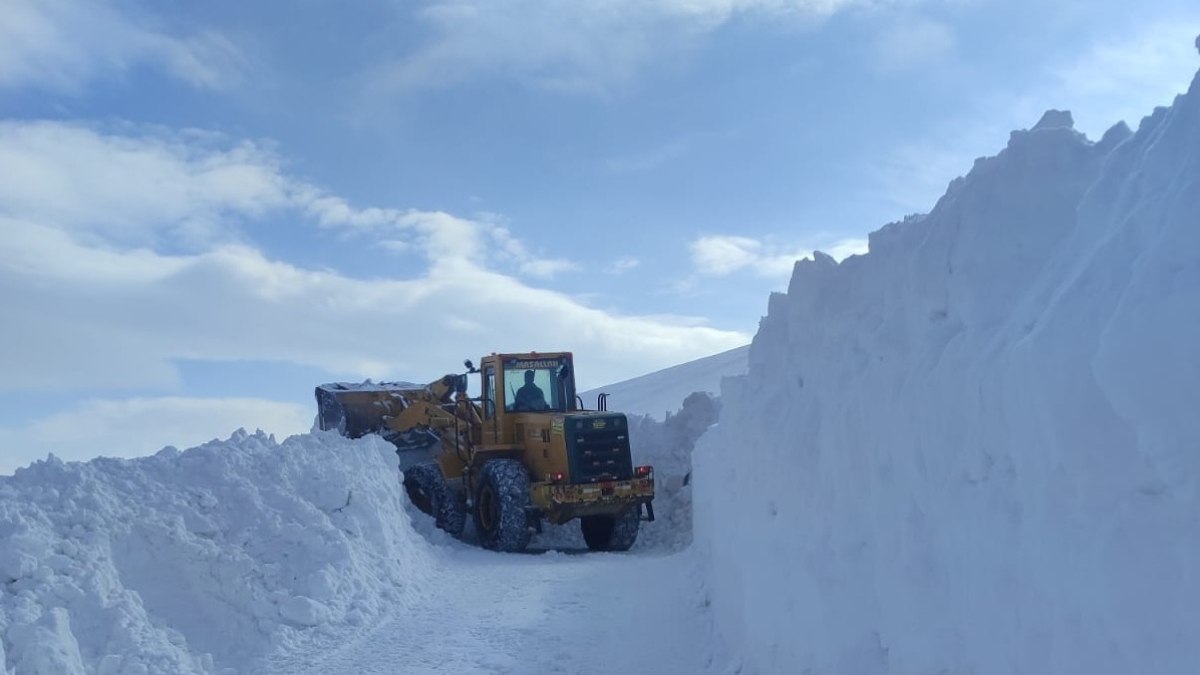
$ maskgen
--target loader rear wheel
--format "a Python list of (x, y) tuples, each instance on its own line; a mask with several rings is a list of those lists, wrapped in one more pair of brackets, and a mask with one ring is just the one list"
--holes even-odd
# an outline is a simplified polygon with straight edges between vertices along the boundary
[(529, 476), (524, 467), (519, 461), (510, 459), (498, 459), (487, 462), (480, 472), (478, 488), (475, 497), (474, 521), (481, 544), (488, 549), (507, 552), (520, 552), (526, 548), (532, 536), (528, 523), (528, 512), (531, 504)]
[(615, 516), (605, 515), (582, 516), (581, 521), (581, 530), (589, 549), (595, 551), (628, 551), (636, 541), (640, 525), (641, 505), (636, 505)]
[(465, 527), (466, 513), (456, 496), (446, 482), (439, 465), (436, 461), (426, 461), (414, 465), (404, 470), (403, 484), (410, 499), (415, 506), (424, 513), (433, 516), (437, 527), (456, 537), (461, 536)]

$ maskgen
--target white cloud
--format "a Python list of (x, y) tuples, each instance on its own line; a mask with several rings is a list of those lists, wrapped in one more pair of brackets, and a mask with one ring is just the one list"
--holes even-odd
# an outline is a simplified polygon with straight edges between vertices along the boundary
[(311, 428), (315, 414), (313, 409), (302, 405), (254, 398), (200, 398), (162, 397), (118, 400), (97, 399), (85, 401), (73, 408), (38, 419), (22, 427), (12, 428), (0, 427), (0, 475), (10, 474), (17, 468), (46, 457), (51, 452), (63, 460), (86, 460), (98, 456), (134, 457), (153, 453), (170, 444), (182, 449), (225, 436), (238, 428), (259, 429), (279, 437), (306, 432)]
[(549, 279), (563, 272), (577, 270), (580, 266), (570, 261), (559, 259), (534, 259), (522, 263), (520, 267), (521, 273), (525, 276), (541, 279)]
[(123, 73), (140, 64), (160, 67), (167, 73), (197, 87), (222, 88), (238, 81), (245, 66), (244, 59), (235, 45), (219, 34), (210, 31), (184, 36), (173, 36), (151, 28), (118, 10), (114, 3), (104, 0), (6, 0), (2, 7), (3, 19), (0, 23), (0, 87), (18, 87), (27, 86), (57, 90), (75, 91), (92, 78)]
[[(698, 326), (674, 325), (646, 317), (616, 315), (587, 307), (563, 294), (533, 287), (460, 259), (444, 261), (422, 277), (403, 280), (355, 280), (327, 271), (317, 272), (266, 259), (252, 248), (229, 246), (197, 255), (166, 257), (142, 251), (122, 253), (92, 249), (56, 237), (0, 237), (0, 286), (15, 290), (12, 301), (0, 306), (0, 323), (22, 328), (0, 337), (0, 387), (12, 390), (35, 389), (170, 387), (176, 383), (173, 359), (286, 361), (361, 377), (429, 379), (463, 359), (491, 351), (570, 348), (580, 355), (579, 374), (582, 379), (615, 380), (745, 343), (748, 335)], [(486, 327), (486, 334), (443, 320), (448, 316)], [(45, 260), (48, 265), (14, 268), (7, 260)], [(9, 222), (0, 222), (0, 228), (10, 234)]]
[(866, 4), (868, 0), (635, 0), (582, 0), (554, 3), (531, 0), (496, 2), (489, 0), (429, 0), (415, 13), (435, 34), (430, 41), (378, 69), (371, 78), (372, 86), (386, 89), (443, 86), (479, 76), (498, 76), (552, 89), (600, 94), (624, 86), (648, 66), (661, 65), (694, 46), (698, 40), (735, 17), (787, 18), (805, 22), (824, 17), (852, 4)]
[(282, 207), (297, 198), (291, 193), (298, 189), (282, 176), (272, 153), (248, 141), (226, 148), (214, 147), (211, 139), (188, 133), (167, 138), (137, 138), (103, 133), (78, 123), (0, 121), (0, 166), (6, 179), (0, 182), (0, 212), (39, 222), (44, 222), (119, 244), (152, 245), (163, 241), (205, 243), (229, 233), (229, 215), (254, 215)]
[(732, 236), (706, 236), (695, 241), (690, 245), (693, 262), (702, 274), (717, 276), (723, 276), (747, 267), (754, 266), (761, 258), (762, 243), (754, 239)]
[(84, 242), (153, 247), (166, 243), (197, 249), (237, 239), (237, 223), (288, 208), (302, 211), (324, 227), (341, 230), (350, 235), (376, 237), (380, 245), (395, 252), (423, 251), (431, 261), (461, 258), (479, 262), (498, 259), (522, 275), (544, 279), (579, 268), (574, 262), (535, 255), (502, 224), (502, 218), (491, 215), (474, 220), (439, 212), (376, 208), (358, 209), (312, 185), (285, 176), (272, 149), (247, 141), (231, 144), (222, 137), (196, 133), (135, 137), (105, 133), (79, 123), (0, 121), (0, 166), (11, 179), (0, 182), (0, 212), (29, 222), (52, 223)]
[[(482, 265), (486, 262), (503, 266), (524, 276), (542, 279), (551, 278), (560, 273), (579, 269), (579, 265), (569, 260), (542, 257), (532, 252), (502, 224), (503, 219), (491, 213), (476, 219), (465, 219), (442, 212), (372, 208), (357, 210), (339, 198), (321, 194), (314, 188), (304, 186), (296, 189), (295, 204), (304, 209), (324, 227), (343, 229), (354, 235), (370, 235), (384, 238), (380, 245), (396, 253), (407, 253), (416, 249), (424, 251), (431, 264), (443, 265), (456, 260), (463, 260)], [(394, 238), (398, 236), (409, 236), (408, 240)]]
[(829, 255), (839, 262), (853, 255), (862, 255), (868, 252), (869, 244), (867, 239), (863, 238), (843, 238), (831, 242), (819, 248), (813, 249), (815, 251), (819, 250)]
[[(582, 381), (612, 381), (746, 343), (747, 334), (600, 311), (564, 294), (523, 283), (514, 273), (549, 275), (567, 268), (557, 260), (535, 256), (495, 218), (472, 220), (438, 212), (354, 208), (341, 199), (283, 174), (271, 156), (252, 146), (218, 149), (180, 139), (133, 138), (104, 135), (69, 124), (7, 124), (3, 132), (17, 150), (0, 156), (0, 173), (14, 176), (31, 166), (51, 176), (63, 171), (71, 180), (29, 181), (36, 200), (9, 186), (0, 186), (0, 285), (7, 297), (0, 305), (0, 348), (0, 388), (14, 390), (170, 389), (179, 385), (174, 359), (280, 361), (317, 367), (340, 375), (432, 379), (465, 358), (493, 351), (571, 349), (581, 356), (577, 371)], [(425, 255), (427, 269), (404, 278), (363, 280), (270, 259), (239, 241), (233, 221), (283, 214), (395, 246), (396, 241)], [(173, 233), (171, 225), (196, 213), (206, 214), (233, 231), (169, 256), (156, 243)], [(106, 182), (114, 162), (121, 168), (119, 181)]]
[(805, 246), (788, 249), (747, 237), (723, 236), (704, 236), (692, 242), (690, 248), (693, 262), (698, 274), (706, 276), (726, 276), (746, 269), (763, 278), (786, 278), (791, 274), (795, 261), (811, 255), (814, 250), (820, 250), (840, 260), (855, 254), (865, 253), (867, 249), (866, 239), (846, 238), (826, 241), (818, 246)]
[(489, 216), (482, 224), (495, 247), (490, 253), (494, 254), (498, 253), (517, 268), (522, 275), (541, 279), (549, 279), (563, 272), (578, 270), (580, 265), (568, 260), (544, 258), (535, 255), (505, 227), (499, 224), (499, 217)]

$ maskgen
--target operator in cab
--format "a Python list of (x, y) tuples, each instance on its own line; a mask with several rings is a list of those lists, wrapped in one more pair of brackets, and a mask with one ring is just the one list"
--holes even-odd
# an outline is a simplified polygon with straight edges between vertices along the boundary
[(517, 390), (513, 406), (513, 411), (543, 411), (549, 408), (544, 392), (534, 382), (535, 370), (526, 370), (524, 374), (525, 384)]

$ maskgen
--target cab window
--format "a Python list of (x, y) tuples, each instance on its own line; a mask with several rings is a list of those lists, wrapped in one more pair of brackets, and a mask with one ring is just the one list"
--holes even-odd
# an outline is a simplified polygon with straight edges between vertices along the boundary
[(509, 412), (533, 412), (550, 411), (565, 412), (568, 408), (568, 401), (572, 400), (574, 395), (568, 365), (565, 358), (556, 359), (512, 359), (504, 363), (504, 380), (506, 392), (505, 410)]

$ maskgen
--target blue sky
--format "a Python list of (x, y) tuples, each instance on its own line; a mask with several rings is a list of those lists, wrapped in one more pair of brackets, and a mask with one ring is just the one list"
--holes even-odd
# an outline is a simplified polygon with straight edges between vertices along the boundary
[(598, 386), (748, 343), (772, 291), (784, 290), (793, 260), (819, 248), (841, 257), (865, 250), (866, 233), (909, 213), (928, 211), (952, 179), (1051, 108), (1066, 108), (1093, 139), (1121, 118), (1131, 124), (1184, 89), (1198, 65), (1193, 40), (1200, 29), (1195, 3), (998, 0), (576, 0), (572, 2), (461, 0), (153, 3), (99, 0), (0, 0), (0, 372), (0, 474), (53, 452), (67, 459), (148, 453), (168, 444), (187, 446), (245, 426), (287, 435), (312, 424), (312, 386), (333, 379), (431, 379), (489, 351), (574, 349), (581, 387)]

